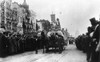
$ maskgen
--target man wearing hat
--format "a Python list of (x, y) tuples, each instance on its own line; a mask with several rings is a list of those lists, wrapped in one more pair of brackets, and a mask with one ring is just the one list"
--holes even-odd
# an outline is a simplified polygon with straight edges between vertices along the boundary
[(94, 30), (92, 38), (93, 40), (91, 43), (92, 53), (91, 62), (98, 62), (98, 52), (96, 52), (96, 48), (99, 41), (99, 26), (100, 28), (99, 23), (96, 19), (95, 21), (95, 18), (91, 18), (90, 20), (93, 30)]

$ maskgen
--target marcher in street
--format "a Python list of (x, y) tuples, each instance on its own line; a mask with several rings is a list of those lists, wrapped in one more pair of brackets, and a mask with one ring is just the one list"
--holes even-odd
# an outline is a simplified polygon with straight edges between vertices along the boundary
[(41, 45), (43, 49), (43, 53), (44, 53), (45, 43), (45, 37), (46, 39), (44, 31), (41, 32), (41, 37), (42, 45)]

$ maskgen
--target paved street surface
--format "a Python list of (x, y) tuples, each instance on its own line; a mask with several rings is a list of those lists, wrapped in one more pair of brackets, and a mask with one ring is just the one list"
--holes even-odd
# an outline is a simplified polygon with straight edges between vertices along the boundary
[(86, 62), (86, 54), (76, 49), (75, 45), (70, 45), (65, 48), (67, 49), (60, 54), (58, 53), (48, 53), (42, 54), (42, 50), (39, 51), (39, 54), (35, 54), (35, 52), (29, 52), (17, 55), (13, 56), (10, 56), (6, 58), (0, 58), (0, 62)]

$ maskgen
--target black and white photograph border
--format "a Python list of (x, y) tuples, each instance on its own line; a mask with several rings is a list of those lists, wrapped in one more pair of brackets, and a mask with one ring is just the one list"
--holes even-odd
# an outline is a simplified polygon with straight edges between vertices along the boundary
[(100, 62), (100, 0), (0, 0), (0, 62)]

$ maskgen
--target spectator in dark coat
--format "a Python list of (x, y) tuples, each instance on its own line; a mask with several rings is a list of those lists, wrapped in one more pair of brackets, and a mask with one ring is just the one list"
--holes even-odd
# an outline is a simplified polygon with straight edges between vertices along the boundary
[(1, 57), (5, 57), (8, 53), (8, 50), (9, 42), (6, 37), (2, 34), (0, 32), (0, 55)]
[(92, 37), (90, 37), (90, 33), (94, 32), (92, 31), (94, 30), (90, 27), (88, 27), (88, 31), (86, 41), (87, 41), (86, 45), (87, 49), (86, 47), (87, 53), (87, 62), (91, 62), (90, 61), (92, 54), (91, 41), (92, 43)]
[(100, 29), (100, 24), (98, 25), (97, 26), (97, 27), (95, 31), (94, 32), (93, 37), (93, 41), (91, 45), (92, 47), (92, 51), (93, 49), (92, 55), (91, 62), (100, 62), (98, 61), (99, 59), (99, 52), (96, 52), (96, 48), (99, 41), (100, 36), (99, 32), (100, 34), (100, 30), (99, 27)]

